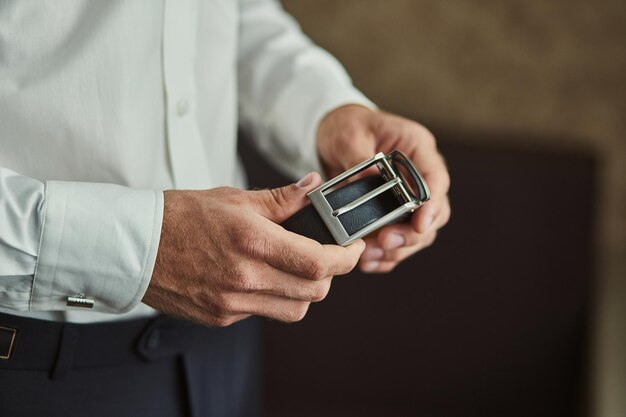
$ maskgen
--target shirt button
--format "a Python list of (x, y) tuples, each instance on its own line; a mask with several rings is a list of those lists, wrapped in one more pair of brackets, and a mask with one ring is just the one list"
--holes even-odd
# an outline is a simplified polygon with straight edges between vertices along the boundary
[(189, 106), (189, 102), (185, 99), (182, 99), (177, 102), (176, 108), (177, 116), (182, 117), (188, 114), (190, 105)]

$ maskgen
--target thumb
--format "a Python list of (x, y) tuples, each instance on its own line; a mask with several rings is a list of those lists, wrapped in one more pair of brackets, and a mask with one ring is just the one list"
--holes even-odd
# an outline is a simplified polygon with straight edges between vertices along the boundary
[(279, 224), (306, 206), (310, 202), (306, 194), (320, 186), (322, 181), (319, 174), (315, 172), (311, 172), (295, 183), (283, 187), (266, 190), (255, 191), (255, 211), (259, 214), (276, 223)]

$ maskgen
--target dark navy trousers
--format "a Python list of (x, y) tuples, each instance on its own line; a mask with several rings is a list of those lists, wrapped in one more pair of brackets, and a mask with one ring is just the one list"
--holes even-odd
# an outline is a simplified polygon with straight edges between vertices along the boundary
[(260, 415), (261, 388), (259, 326), (258, 319), (251, 318), (226, 328), (211, 328), (166, 317), (99, 324), (64, 324), (0, 314), (0, 417), (65, 417), (70, 416), (127, 417), (256, 417)]

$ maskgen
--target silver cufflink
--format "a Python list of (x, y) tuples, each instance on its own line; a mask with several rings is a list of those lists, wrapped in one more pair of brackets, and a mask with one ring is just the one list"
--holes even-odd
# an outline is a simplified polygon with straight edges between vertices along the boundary
[(73, 296), (68, 296), (66, 305), (70, 307), (76, 307), (89, 309), (93, 308), (94, 304), (94, 299), (88, 298), (83, 294), (78, 294)]

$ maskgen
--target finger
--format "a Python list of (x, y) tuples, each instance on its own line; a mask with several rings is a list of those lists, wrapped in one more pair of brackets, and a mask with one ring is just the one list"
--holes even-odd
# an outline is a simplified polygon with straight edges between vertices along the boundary
[(433, 135), (426, 128), (420, 127), (413, 129), (411, 134), (405, 135), (397, 144), (397, 148), (406, 152), (408, 156), (426, 179), (432, 195), (433, 191), (437, 194), (447, 194), (450, 184), (450, 179), (444, 158), (437, 150), (436, 141)]
[(176, 294), (169, 293), (165, 301), (166, 309), (161, 309), (162, 312), (172, 316), (181, 318), (213, 327), (225, 327), (249, 317), (249, 314), (241, 313), (232, 313), (220, 308), (213, 302), (208, 302), (203, 299), (196, 299)]
[(327, 277), (321, 280), (311, 280), (301, 278), (275, 268), (267, 264), (265, 268), (261, 268), (256, 280), (256, 283), (246, 290), (249, 292), (256, 292), (273, 295), (292, 300), (296, 300), (312, 302), (318, 302), (323, 300), (329, 292), (332, 280), (332, 277)]
[(398, 224), (394, 224), (383, 227), (377, 235), (366, 239), (366, 248), (360, 260), (379, 260), (384, 258), (384, 253), (398, 248), (407, 247), (421, 244), (429, 239), (429, 232), (425, 233), (416, 233), (411, 223), (402, 223)]
[(239, 294), (237, 302), (242, 313), (257, 315), (285, 322), (296, 322), (302, 320), (306, 314), (310, 305), (309, 302), (287, 299), (273, 295), (255, 293), (257, 294)]
[(306, 312), (310, 303), (305, 301), (294, 300), (269, 294), (253, 293), (229, 292), (231, 293), (220, 293), (213, 297), (206, 305), (205, 309), (208, 313), (207, 318), (212, 317), (215, 325), (219, 326), (232, 324), (233, 320), (248, 315), (260, 315), (278, 320), (291, 322), (300, 320)]
[(242, 320), (249, 318), (252, 315), (248, 314), (222, 315), (211, 314), (204, 312), (203, 314), (199, 314), (197, 320), (193, 320), (213, 327), (226, 327), (231, 325)]
[(355, 267), (361, 254), (365, 248), (363, 240), (358, 240), (346, 247), (335, 245), (323, 245), (313, 240), (288, 231), (277, 225), (272, 227), (268, 228), (268, 234), (266, 244), (261, 246), (267, 247), (266, 252), (259, 255), (267, 262), (274, 267), (297, 276), (314, 280), (320, 280), (330, 276), (347, 274)]
[(384, 250), (378, 243), (376, 237), (375, 237), (365, 239), (366, 247), (359, 260), (359, 265), (361, 265), (365, 262), (382, 260), (384, 257)]
[(423, 126), (407, 119), (381, 112), (376, 112), (374, 118), (377, 122), (371, 124), (377, 136), (381, 138), (380, 151), (389, 152), (394, 149), (398, 149), (404, 152), (412, 161), (425, 178), (430, 189), (432, 198), (447, 194), (449, 188), (450, 180), (444, 159), (437, 149), (436, 139), (430, 131)]
[(445, 195), (428, 202), (412, 215), (411, 222), (413, 229), (420, 233), (424, 233), (432, 229), (437, 229), (446, 224), (450, 217), (450, 207), (448, 195)]
[(406, 246), (390, 250), (384, 251), (384, 256), (380, 259), (383, 261), (401, 262), (403, 261), (417, 252), (431, 246), (434, 242), (437, 236), (437, 233), (434, 229), (433, 231), (421, 236), (420, 242), (410, 246)]
[(438, 217), (434, 221), (434, 229), (438, 230), (444, 226), (449, 222), (451, 215), (451, 207), (449, 201), (449, 197), (446, 197), (444, 204), (440, 212)]
[(417, 232), (424, 233), (433, 223), (445, 203), (447, 194), (450, 186), (450, 177), (444, 159), (437, 149), (435, 138), (428, 130), (419, 125), (411, 123), (411, 127), (396, 144), (397, 148), (403, 150), (412, 161), (423, 176), (430, 190), (431, 198), (426, 204), (415, 213), (413, 226)]
[(428, 233), (419, 235), (419, 240), (415, 243), (411, 245), (398, 247), (393, 249), (385, 249), (381, 247), (377, 241), (368, 242), (367, 247), (358, 263), (361, 268), (366, 263), (376, 261), (387, 261), (400, 262), (417, 252), (432, 245), (438, 233), (434, 230)]
[(422, 233), (426, 231), (434, 224), (435, 220), (439, 215), (443, 207), (448, 204), (447, 192), (449, 191), (450, 179), (442, 158), (437, 155), (432, 159), (436, 161), (428, 164), (426, 168), (422, 168), (425, 180), (430, 189), (431, 199), (422, 206), (413, 216), (415, 219), (413, 223), (416, 231)]
[(398, 264), (398, 262), (378, 261), (370, 261), (372, 262), (367, 262), (359, 265), (360, 270), (365, 273), (387, 273), (392, 271)]
[(436, 233), (435, 232), (422, 243), (411, 246), (403, 247), (389, 251), (384, 251), (383, 257), (377, 260), (370, 260), (362, 259), (359, 263), (359, 268), (362, 272), (369, 273), (386, 273), (391, 271), (398, 265), (409, 257), (413, 255), (417, 252), (431, 245), (436, 237)]
[(321, 185), (321, 178), (319, 174), (315, 172), (311, 172), (296, 183), (288, 185), (283, 187), (264, 190), (252, 191), (248, 194), (255, 211), (259, 214), (275, 223), (281, 223), (288, 218), (309, 204), (308, 193)]
[(411, 246), (419, 242), (423, 235), (415, 231), (411, 223), (400, 223), (386, 226), (382, 228), (377, 236), (377, 242), (380, 247), (385, 250), (389, 250), (405, 246)]

